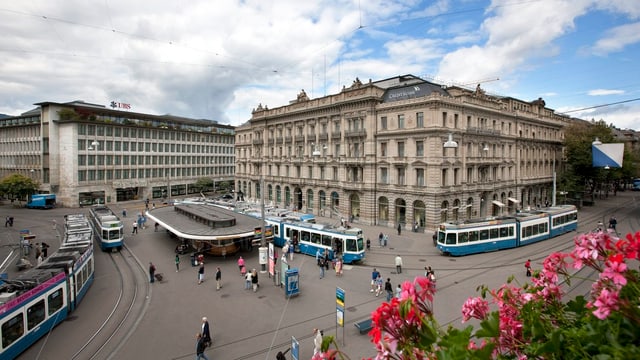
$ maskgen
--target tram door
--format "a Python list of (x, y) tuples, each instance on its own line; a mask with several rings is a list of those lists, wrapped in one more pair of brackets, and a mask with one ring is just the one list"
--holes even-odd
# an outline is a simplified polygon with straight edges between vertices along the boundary
[(335, 251), (335, 255), (339, 255), (342, 254), (344, 246), (343, 244), (343, 240), (340, 238), (336, 238), (335, 236), (332, 240), (332, 247)]

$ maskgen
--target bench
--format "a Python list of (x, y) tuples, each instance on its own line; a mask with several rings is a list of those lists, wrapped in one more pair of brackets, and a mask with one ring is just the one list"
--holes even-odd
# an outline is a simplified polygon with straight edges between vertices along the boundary
[(373, 326), (372, 321), (371, 319), (368, 319), (361, 321), (354, 324), (357, 329), (358, 329), (360, 334), (365, 334), (369, 332), (372, 328)]

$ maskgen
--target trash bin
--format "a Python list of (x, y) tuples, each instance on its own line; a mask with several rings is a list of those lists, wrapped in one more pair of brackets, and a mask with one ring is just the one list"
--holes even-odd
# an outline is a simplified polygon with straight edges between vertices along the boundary
[(195, 253), (192, 253), (190, 256), (191, 265), (195, 267), (196, 266), (198, 266), (198, 262), (197, 262)]

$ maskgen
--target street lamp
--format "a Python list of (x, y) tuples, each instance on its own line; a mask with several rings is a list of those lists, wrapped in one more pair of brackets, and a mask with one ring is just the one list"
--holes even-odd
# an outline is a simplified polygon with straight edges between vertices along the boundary
[(456, 148), (458, 147), (458, 143), (453, 140), (453, 135), (450, 133), (449, 132), (448, 139), (444, 144), (443, 147), (446, 148)]

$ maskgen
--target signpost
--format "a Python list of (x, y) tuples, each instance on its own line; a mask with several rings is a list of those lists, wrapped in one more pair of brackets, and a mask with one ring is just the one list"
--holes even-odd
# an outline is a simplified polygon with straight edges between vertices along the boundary
[(342, 332), (343, 338), (342, 345), (345, 346), (344, 324), (345, 318), (344, 320), (345, 302), (345, 291), (337, 286), (336, 289), (336, 337), (337, 335), (338, 327), (342, 327)]

